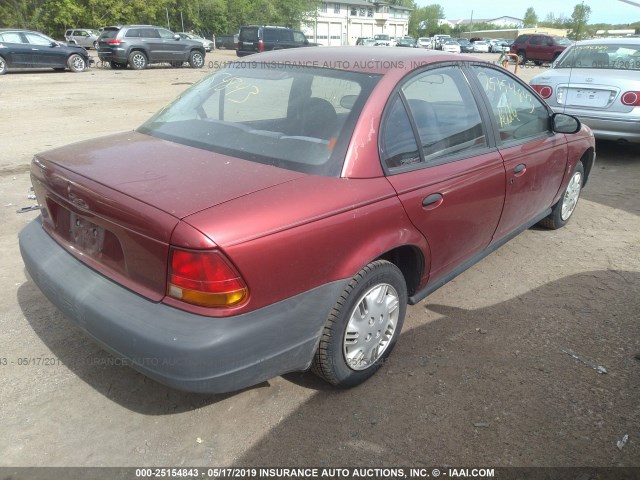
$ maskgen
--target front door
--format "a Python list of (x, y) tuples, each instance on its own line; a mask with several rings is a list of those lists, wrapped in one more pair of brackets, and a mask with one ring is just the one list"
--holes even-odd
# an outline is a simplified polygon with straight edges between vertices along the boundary
[(550, 112), (531, 90), (501, 69), (478, 65), (467, 72), (479, 82), (481, 89), (487, 97), (493, 116), (492, 121), (499, 136), (497, 141), (499, 150), (504, 160), (506, 172), (506, 195), (504, 211), (495, 235), (496, 240), (508, 234), (537, 217), (550, 206), (561, 185), (567, 163), (567, 148), (565, 135), (553, 133), (550, 128)]

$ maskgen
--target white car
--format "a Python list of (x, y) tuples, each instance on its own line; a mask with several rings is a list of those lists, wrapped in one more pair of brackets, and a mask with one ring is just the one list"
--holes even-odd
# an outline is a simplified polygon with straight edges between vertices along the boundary
[(431, 38), (427, 37), (419, 37), (417, 41), (417, 46), (420, 48), (426, 48), (430, 49), (433, 47)]
[(184, 39), (188, 39), (198, 41), (202, 43), (205, 51), (210, 52), (213, 47), (213, 42), (200, 36), (196, 34), (184, 32), (177, 32), (177, 35)]
[(473, 52), (478, 53), (489, 53), (489, 43), (485, 41), (475, 41), (477, 42), (473, 42)]
[(446, 40), (442, 45), (442, 50), (443, 52), (454, 53), (461, 53), (461, 48), (459, 44), (456, 41), (452, 40)]
[(551, 107), (555, 111), (569, 114), (574, 116), (591, 128), (596, 138), (627, 143), (640, 144), (640, 38), (627, 37), (580, 41), (568, 47), (551, 67), (533, 78), (529, 83)]

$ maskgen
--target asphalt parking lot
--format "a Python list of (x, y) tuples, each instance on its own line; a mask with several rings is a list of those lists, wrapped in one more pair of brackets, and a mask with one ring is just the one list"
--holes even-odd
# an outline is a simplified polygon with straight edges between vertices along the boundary
[[(27, 277), (18, 251), (17, 234), (37, 213), (16, 214), (16, 208), (30, 206), (28, 165), (35, 152), (77, 141), (135, 128), (179, 93), (234, 56), (232, 51), (207, 54), (208, 66), (201, 70), (156, 67), (143, 71), (117, 71), (96, 67), (82, 74), (30, 71), (11, 73), (0, 78), (0, 195), (1, 199), (0, 268), (0, 466), (447, 466), (640, 466), (640, 148), (599, 142), (596, 165), (570, 224), (559, 230), (530, 229), (417, 305), (409, 308), (404, 329), (393, 355), (380, 372), (364, 385), (348, 391), (333, 390), (308, 373), (289, 374), (235, 394), (201, 395), (180, 392), (158, 384), (115, 361), (62, 316)], [(520, 77), (529, 79), (542, 67), (520, 69)]]

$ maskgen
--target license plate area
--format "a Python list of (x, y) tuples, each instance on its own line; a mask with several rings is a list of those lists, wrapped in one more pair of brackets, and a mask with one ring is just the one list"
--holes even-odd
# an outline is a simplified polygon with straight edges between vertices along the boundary
[(91, 256), (95, 256), (102, 252), (104, 246), (105, 232), (104, 228), (100, 227), (72, 212), (69, 212), (69, 227), (70, 239), (73, 244), (78, 250)]
[(590, 107), (606, 107), (610, 100), (611, 92), (606, 90), (605, 90), (570, 88), (568, 92), (567, 99), (567, 105), (573, 106)]

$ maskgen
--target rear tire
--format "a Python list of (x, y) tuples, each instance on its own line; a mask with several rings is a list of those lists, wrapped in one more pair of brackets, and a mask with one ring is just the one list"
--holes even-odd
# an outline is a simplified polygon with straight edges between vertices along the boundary
[(143, 52), (138, 51), (134, 51), (129, 55), (128, 62), (132, 69), (137, 70), (142, 70), (146, 68), (148, 63), (147, 58)]
[(406, 312), (407, 292), (405, 280), (401, 271), (393, 264), (386, 261), (378, 260), (367, 265), (355, 275), (337, 301), (326, 322), (312, 366), (312, 371), (328, 382), (338, 387), (346, 388), (356, 386), (371, 377), (382, 365), (391, 352), (400, 334)]
[(584, 169), (582, 162), (578, 162), (569, 182), (558, 202), (552, 208), (552, 213), (546, 218), (539, 222), (540, 225), (550, 229), (558, 229), (567, 224), (575, 210), (584, 182)]
[(77, 73), (82, 72), (87, 68), (87, 63), (81, 55), (77, 54), (72, 54), (67, 61), (67, 65), (69, 69), (73, 72)]
[(189, 58), (189, 63), (192, 68), (194, 68), (198, 69), (203, 67), (205, 62), (204, 57), (204, 55), (199, 51), (195, 50), (190, 53)]
[(3, 57), (0, 56), (0, 75), (6, 74), (8, 69), (6, 62)]

